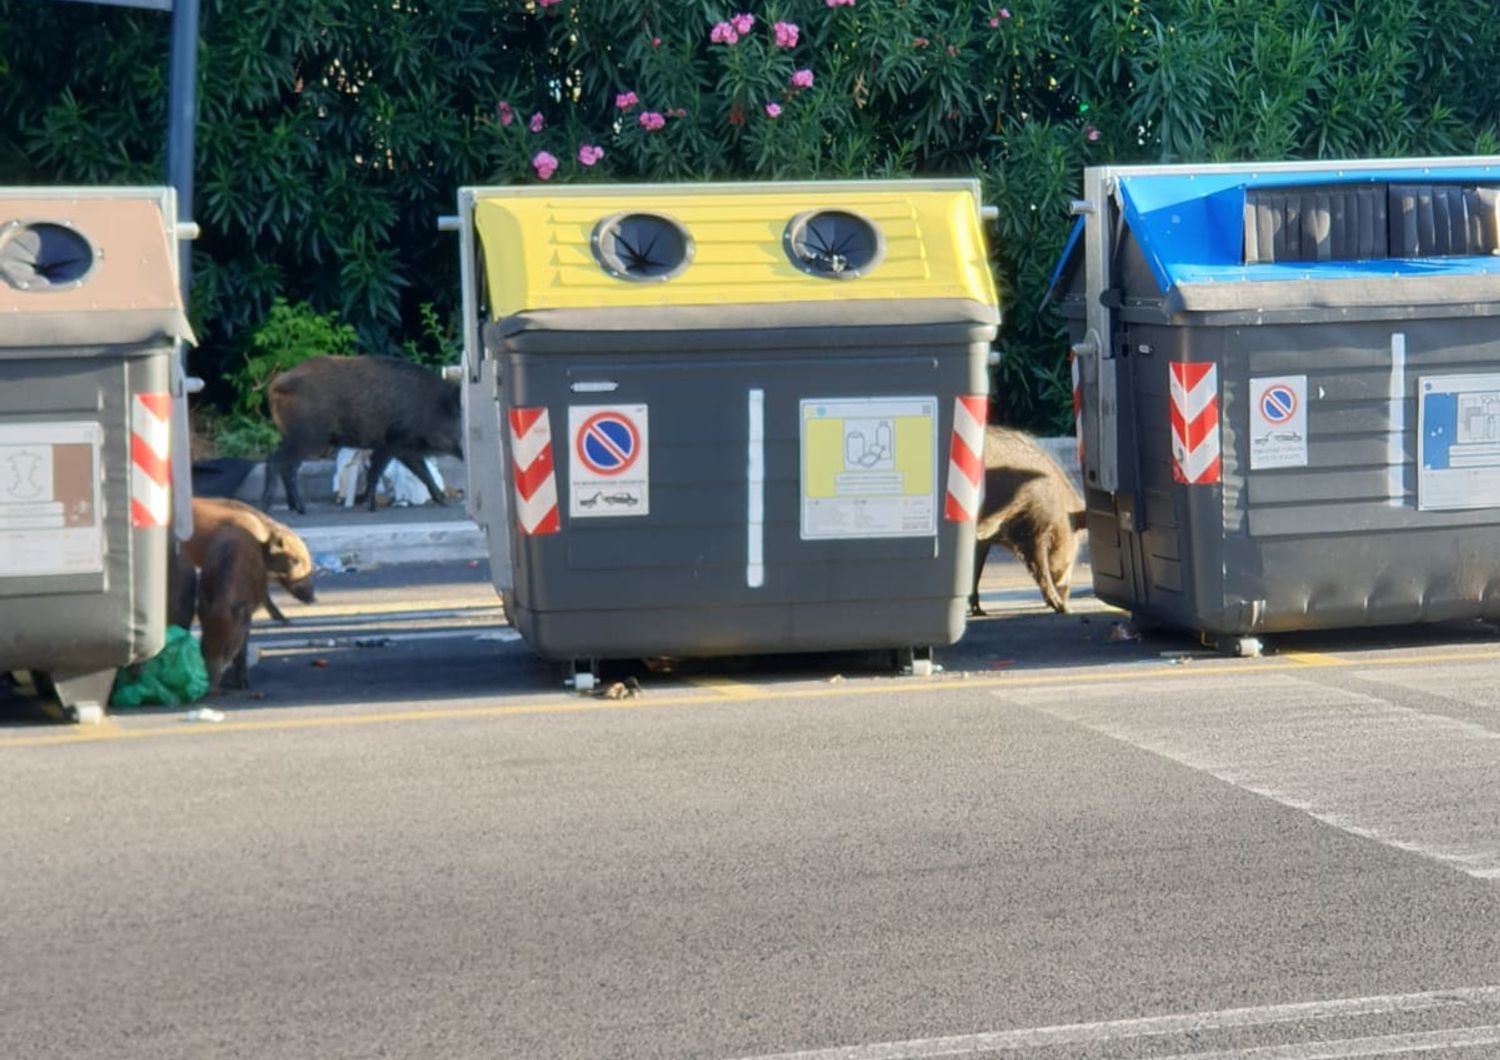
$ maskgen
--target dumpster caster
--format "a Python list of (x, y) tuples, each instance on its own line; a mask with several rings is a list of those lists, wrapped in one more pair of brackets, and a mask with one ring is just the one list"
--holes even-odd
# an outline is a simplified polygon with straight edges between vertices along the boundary
[(86, 725), (101, 724), (116, 674), (114, 669), (78, 674), (62, 674), (57, 672), (35, 675), (38, 692), (55, 699), (69, 720)]
[(598, 684), (598, 662), (594, 659), (574, 659), (571, 664), (572, 676), (566, 681), (567, 685), (580, 694), (587, 694), (592, 692)]
[(897, 649), (895, 653), (896, 667), (899, 673), (916, 677), (932, 677), (935, 669), (930, 646), (917, 646), (911, 648)]
[(1243, 637), (1220, 637), (1217, 641), (1218, 650), (1222, 653), (1236, 657), (1251, 658), (1261, 657), (1263, 653), (1263, 644), (1259, 638), (1245, 636)]

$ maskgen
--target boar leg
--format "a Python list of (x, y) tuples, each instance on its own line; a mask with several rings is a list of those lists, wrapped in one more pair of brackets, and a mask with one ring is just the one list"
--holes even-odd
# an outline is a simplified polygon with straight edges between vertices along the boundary
[(384, 447), (377, 447), (371, 451), (370, 459), (366, 472), (366, 486), (356, 498), (356, 504), (368, 503), (370, 511), (376, 510), (376, 496), (379, 482), (392, 458), (390, 450)]
[(397, 454), (397, 459), (407, 468), (422, 481), (429, 491), (432, 501), (439, 506), (446, 505), (446, 497), (433, 478), (422, 455), (409, 453)]
[(279, 609), (274, 603), (268, 592), (263, 602), (270, 617), (279, 623), (284, 624), (289, 624), (289, 620)]
[(290, 441), (285, 440), (269, 456), (266, 465), (266, 479), (262, 499), (262, 509), (269, 512), (274, 501), (275, 481), (278, 476), (285, 489), (288, 507), (305, 515), (305, 510), (297, 483), (297, 474), (302, 458), (300, 451), (294, 448)]
[(981, 540), (976, 543), (972, 589), (969, 599), (969, 616), (983, 616), (987, 613), (981, 608), (979, 589), (982, 572), (988, 556), (992, 542), (988, 540)]
[(1054, 582), (1051, 567), (1050, 543), (1044, 534), (1035, 534), (1026, 543), (1025, 563), (1041, 591), (1045, 601), (1054, 611), (1065, 614), (1068, 610), (1067, 602)]

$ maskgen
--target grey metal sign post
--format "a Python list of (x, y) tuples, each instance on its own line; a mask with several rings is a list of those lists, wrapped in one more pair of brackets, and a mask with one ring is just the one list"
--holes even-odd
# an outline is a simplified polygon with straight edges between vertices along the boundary
[[(191, 240), (198, 236), (193, 217), (197, 53), (199, 33), (199, 0), (64, 0), (169, 12), (172, 16), (169, 62), (167, 147), (166, 156), (167, 183), (175, 189), (178, 280), (184, 307), (188, 307), (191, 278)], [(173, 397), (172, 428), (172, 458), (174, 466), (174, 530), (181, 541), (192, 536), (192, 520), (190, 478), (186, 470), (191, 464), (187, 394), (202, 388), (202, 380), (187, 379), (184, 346), (179, 341), (172, 360), (170, 390)]]

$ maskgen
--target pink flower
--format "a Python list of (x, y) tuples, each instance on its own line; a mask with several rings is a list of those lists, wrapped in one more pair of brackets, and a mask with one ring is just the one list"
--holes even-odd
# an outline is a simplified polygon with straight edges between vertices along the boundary
[(799, 28), (796, 24), (784, 22), (778, 22), (774, 24), (775, 42), (775, 47), (788, 49), (793, 48), (797, 45), (799, 38)]
[(640, 102), (637, 95), (633, 90), (615, 95), (615, 104), (616, 108), (627, 112), (636, 106)]
[(814, 77), (813, 72), (809, 69), (802, 69), (794, 72), (790, 79), (790, 83), (793, 88), (802, 89), (810, 89), (814, 83)]
[(710, 34), (711, 43), (720, 43), (731, 46), (735, 45), (739, 39), (739, 34), (730, 22), (720, 22), (713, 27)]
[(665, 123), (665, 119), (660, 113), (647, 111), (640, 115), (638, 120), (641, 127), (649, 131), (657, 131), (664, 127)]
[(778, 118), (782, 112), (782, 107), (778, 104), (773, 102), (765, 105), (765, 112), (769, 118), (774, 119)]
[(1086, 139), (1090, 142), (1095, 142), (1100, 139), (1101, 134), (1099, 130), (1092, 126), (1087, 126), (1085, 132)]
[(913, 47), (920, 49), (924, 49), (929, 46), (929, 40), (924, 37), (918, 37), (913, 39)]
[(988, 24), (990, 28), (998, 28), (1000, 24), (1000, 19), (997, 17), (993, 17), (988, 20)]
[(557, 170), (559, 163), (556, 157), (545, 151), (540, 151), (532, 158), (531, 163), (539, 179), (545, 181), (550, 179)]
[(585, 166), (592, 166), (600, 160), (605, 154), (603, 149), (594, 145), (582, 144), (579, 149), (577, 157), (579, 162)]
[(651, 40), (651, 44), (654, 49), (660, 49), (663, 40), (658, 36), (654, 36)]
[(528, 123), (528, 127), (532, 133), (539, 133), (545, 127), (546, 123), (544, 116), (539, 112), (535, 112), (531, 117)]
[(842, 6), (854, 6), (855, 0), (826, 0), (826, 6), (832, 8)]
[(561, 0), (536, 0), (538, 7), (543, 8), (554, 5), (561, 2)]
[(502, 125), (507, 127), (513, 123), (514, 119), (514, 114), (510, 104), (503, 100), (498, 102), (496, 107), (499, 120)]
[(748, 35), (751, 31), (755, 22), (754, 16), (747, 13), (741, 13), (733, 16), (730, 21), (735, 31), (741, 36)]
[(998, 17), (1002, 20), (1007, 20), (1011, 18), (1011, 14), (1007, 8), (1001, 8), (998, 13)]

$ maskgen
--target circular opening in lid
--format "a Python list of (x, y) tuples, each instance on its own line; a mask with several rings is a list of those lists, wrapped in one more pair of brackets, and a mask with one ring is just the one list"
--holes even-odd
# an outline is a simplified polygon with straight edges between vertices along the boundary
[(678, 275), (692, 262), (694, 243), (685, 228), (673, 219), (661, 215), (644, 213), (622, 213), (600, 220), (590, 240), (595, 258), (606, 272), (618, 279), (641, 282), (657, 282), (669, 280)]
[(852, 279), (865, 275), (879, 265), (885, 255), (885, 241), (878, 228), (867, 219), (851, 212), (836, 210), (823, 210), (799, 214), (790, 221), (784, 233), (784, 246), (789, 259), (801, 270), (812, 275), (832, 279)]
[(69, 226), (57, 223), (13, 221), (0, 227), (0, 279), (14, 289), (25, 291), (63, 290), (75, 287), (82, 283), (94, 266), (96, 258), (94, 248), (84, 236)]

